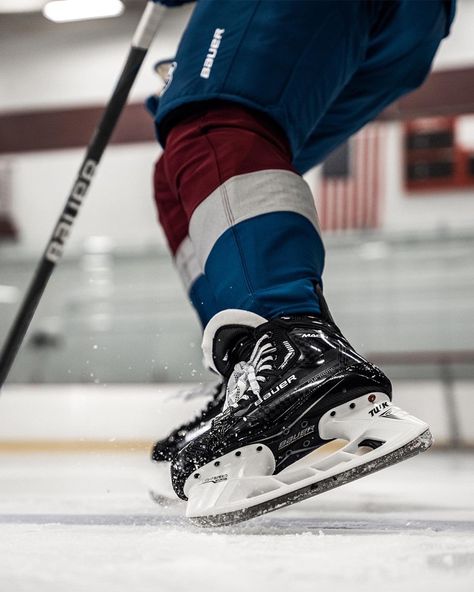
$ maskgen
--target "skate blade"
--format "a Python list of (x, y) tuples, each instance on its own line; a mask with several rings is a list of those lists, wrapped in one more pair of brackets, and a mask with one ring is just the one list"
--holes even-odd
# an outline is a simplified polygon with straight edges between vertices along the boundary
[(423, 433), (401, 447), (369, 461), (323, 479), (255, 505), (235, 511), (213, 515), (201, 516), (187, 516), (193, 524), (203, 527), (216, 527), (233, 525), (285, 507), (333, 489), (410, 458), (430, 448), (433, 442), (431, 431), (427, 428)]
[(263, 443), (250, 444), (221, 456), (217, 461), (206, 464), (188, 478), (184, 489), (188, 498), (187, 517), (199, 524), (212, 526), (230, 524), (277, 509), (323, 492), (400, 461), (429, 447), (432, 441), (428, 425), (400, 408), (393, 406), (387, 394), (374, 392), (361, 396), (328, 410), (318, 421), (318, 434), (326, 443), (344, 440), (347, 444), (335, 452), (327, 454), (327, 445), (307, 454), (280, 471), (276, 471), (276, 459), (271, 449)]

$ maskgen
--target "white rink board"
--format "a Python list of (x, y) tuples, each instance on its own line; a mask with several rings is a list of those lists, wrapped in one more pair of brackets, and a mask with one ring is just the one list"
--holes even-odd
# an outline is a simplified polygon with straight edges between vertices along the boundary
[(205, 400), (201, 396), (186, 400), (190, 390), (187, 386), (167, 385), (126, 385), (122, 386), (70, 385), (48, 385), (47, 387), (39, 386), (12, 386), (4, 389), (0, 402), (0, 441), (37, 440), (126, 440), (149, 441), (166, 435), (169, 428), (193, 416), (202, 406)]
[[(201, 408), (205, 400), (201, 397), (186, 398), (192, 388), (185, 385), (112, 385), (50, 385), (46, 386), (10, 386), (5, 388), (0, 399), (0, 442), (37, 441), (71, 441), (86, 440), (112, 442), (129, 441), (150, 442), (165, 435), (169, 429), (190, 418)], [(394, 382), (394, 403), (430, 423), (437, 444), (446, 445), (452, 443), (450, 420), (446, 412), (447, 402), (438, 381), (426, 381), (406, 382)], [(474, 398), (472, 394), (474, 387), (473, 382), (459, 382), (454, 385), (454, 401), (459, 422), (458, 442), (467, 445), (474, 445)]]

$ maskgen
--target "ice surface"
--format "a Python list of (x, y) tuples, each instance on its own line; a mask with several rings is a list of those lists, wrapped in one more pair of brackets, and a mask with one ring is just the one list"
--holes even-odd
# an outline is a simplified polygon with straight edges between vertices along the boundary
[(472, 452), (452, 453), (434, 451), (289, 508), (233, 528), (201, 530), (185, 522), (182, 502), (161, 508), (150, 501), (147, 488), (157, 479), (144, 453), (116, 454), (0, 454), (0, 592), (73, 592), (78, 591), (123, 592), (183, 592), (303, 591), (345, 592), (438, 591), (474, 591), (474, 456)]

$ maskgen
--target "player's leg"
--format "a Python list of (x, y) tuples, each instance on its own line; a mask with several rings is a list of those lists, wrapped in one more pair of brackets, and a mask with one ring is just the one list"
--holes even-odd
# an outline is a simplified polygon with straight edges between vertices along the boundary
[[(226, 308), (207, 324), (204, 345), (208, 361), (228, 382), (226, 410), (214, 420), (212, 428), (183, 449), (172, 465), (176, 493), (190, 499), (189, 514), (206, 523), (223, 523), (243, 519), (321, 492), (414, 454), (431, 445), (427, 425), (390, 406), (391, 388), (388, 379), (353, 350), (327, 313), (321, 294), (314, 296), (320, 311), (308, 307), (305, 293), (295, 282), (287, 298), (283, 288), (293, 281), (292, 270), (297, 268), (316, 294), (318, 282), (308, 261), (321, 259), (317, 232), (299, 243), (293, 242), (301, 227), (292, 228), (288, 218), (281, 216), (273, 227), (258, 224), (272, 212), (272, 191), (266, 191), (266, 184), (237, 185), (236, 196), (229, 198), (229, 182), (255, 174), (259, 177), (273, 169), (262, 169), (249, 173), (240, 171), (238, 155), (247, 151), (243, 138), (250, 133), (253, 143), (266, 153), (269, 145), (281, 144), (275, 131), (268, 139), (268, 123), (255, 134), (262, 119), (234, 112), (238, 125), (215, 120), (215, 105), (209, 114), (192, 115), (183, 122), (183, 112), (168, 120), (169, 130), (165, 154), (174, 170), (175, 188), (190, 219), (191, 237), (194, 217), (197, 229), (206, 228), (205, 235), (196, 234), (195, 245), (219, 307)], [(303, 129), (314, 129), (362, 63), (376, 14), (372, 10), (381, 3), (305, 3), (301, 3), (302, 10), (324, 10), (313, 22), (323, 26), (304, 41), (305, 61), (298, 77), (285, 76), (274, 84), (285, 104), (271, 103), (273, 113), (289, 139), (290, 150), (296, 155), (305, 144), (298, 124), (288, 126), (288, 121), (304, 120)], [(289, 204), (275, 213), (281, 214), (296, 213), (299, 220), (311, 221), (300, 211), (290, 210), (309, 202), (299, 181), (294, 202), (289, 188)], [(310, 454), (338, 437), (349, 441), (343, 450), (322, 459)], [(307, 83), (308, 64), (318, 64), (309, 94), (310, 107), (298, 97), (299, 86)], [(269, 288), (248, 301), (242, 301), (242, 293), (253, 295), (251, 280), (259, 281), (260, 276), (269, 277)], [(273, 261), (283, 262), (287, 253), (287, 263), (281, 290), (273, 275)], [(231, 143), (234, 148), (230, 154), (231, 177), (222, 176), (230, 158), (216, 159), (215, 154)], [(212, 179), (214, 189), (196, 193), (196, 178)], [(287, 164), (274, 170), (293, 174), (283, 145), (277, 153)], [(251, 217), (236, 217), (241, 200)], [(238, 276), (229, 275), (228, 262), (240, 268)], [(246, 268), (255, 251), (259, 267)], [(281, 7), (287, 2), (248, 4)], [(277, 56), (268, 56), (267, 64), (281, 63)], [(208, 197), (218, 209), (205, 207)], [(244, 223), (250, 231), (245, 233), (238, 232)], [(216, 54), (208, 64), (217, 67)], [(231, 79), (232, 66), (224, 78)], [(215, 216), (223, 222), (213, 226)], [(247, 244), (251, 245), (247, 257), (244, 252)], [(280, 68), (269, 69), (275, 76)], [(260, 202), (262, 209), (253, 209)]]
[[(279, 96), (292, 79), (294, 55), (287, 56), (282, 46), (278, 55), (267, 52), (266, 60), (252, 58), (243, 73), (242, 64), (246, 52), (261, 51), (251, 42), (256, 31), (263, 29), (268, 38), (262, 47), (272, 48), (276, 31), (268, 25), (268, 10), (262, 10), (258, 2), (215, 2), (201, 1), (198, 6), (177, 55), (172, 82), (160, 99), (157, 122), (162, 136), (168, 135), (164, 157), (158, 163), (155, 174), (155, 194), (161, 222), (185, 284), (205, 327), (212, 313), (233, 306), (273, 316), (291, 311), (319, 312), (319, 304), (314, 285), (321, 282), (324, 254), (311, 192), (301, 177), (292, 169), (289, 142), (277, 123), (263, 113), (263, 106), (277, 103)], [(292, 37), (302, 52), (314, 34), (308, 28), (308, 18), (315, 18), (307, 2), (266, 3), (274, 13), (269, 21), (284, 23), (287, 29), (281, 35)], [(181, 427), (155, 446), (152, 457), (156, 460), (168, 460), (189, 435), (195, 424)], [(207, 103), (203, 108), (198, 101), (204, 97), (214, 99), (213, 91), (201, 89), (213, 85), (216, 74), (224, 98), (238, 90), (256, 92), (258, 110), (249, 110), (246, 106), (251, 102), (248, 94), (233, 103)], [(216, 58), (212, 76), (206, 79), (199, 76), (210, 42), (223, 27), (225, 36)], [(302, 42), (292, 28), (306, 25), (306, 41)], [(297, 22), (289, 25), (286, 17), (296, 8)], [(319, 107), (330, 99), (332, 90), (325, 99), (319, 98)], [(194, 245), (198, 246), (199, 262), (195, 257)], [(276, 106), (274, 116), (285, 111)], [(352, 25), (347, 17), (344, 21), (347, 29)], [(254, 88), (254, 80), (260, 80), (258, 88)], [(272, 90), (269, 81), (278, 84)], [(214, 306), (214, 294), (220, 302)], [(206, 265), (206, 275), (199, 274)], [(219, 62), (224, 54), (225, 65)], [(247, 81), (244, 89), (241, 76)]]
[[(178, 51), (172, 81), (161, 98), (156, 117), (159, 136), (166, 144), (164, 156), (170, 175), (175, 181), (174, 193), (179, 196), (189, 220), (191, 239), (220, 309), (232, 307), (246, 309), (270, 317), (287, 312), (319, 312), (315, 285), (321, 283), (324, 255), (311, 191), (291, 165), (292, 155), (301, 148), (307, 135), (362, 62), (370, 28), (370, 4), (358, 2), (310, 2), (298, 0), (272, 2), (204, 0), (198, 3)], [(231, 113), (222, 101), (238, 102)]]
[(189, 221), (189, 234), (219, 309), (240, 308), (271, 317), (290, 312), (320, 312), (314, 285), (321, 282), (324, 252), (318, 229), (317, 217), (311, 193), (307, 185), (291, 166), (291, 154), (286, 139), (280, 129), (263, 115), (240, 106), (224, 103), (214, 103), (210, 109), (208, 105), (194, 106), (193, 114), (175, 126), (168, 135), (164, 158), (169, 175), (174, 181), (173, 191), (180, 198)]

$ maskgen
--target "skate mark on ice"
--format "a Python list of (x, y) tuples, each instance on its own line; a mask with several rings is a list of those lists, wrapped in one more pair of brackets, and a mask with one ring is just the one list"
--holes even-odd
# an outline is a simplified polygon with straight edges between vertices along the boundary
[(147, 514), (80, 514), (76, 515), (72, 514), (4, 514), (0, 516), (0, 524), (21, 524), (54, 525), (115, 526), (171, 526), (175, 528), (183, 527), (189, 530), (189, 523), (183, 516), (167, 515), (160, 516)]
[(474, 521), (456, 520), (412, 520), (402, 519), (356, 520), (349, 518), (320, 519), (310, 516), (298, 518), (281, 518), (277, 519), (257, 518), (253, 523), (244, 523), (232, 526), (210, 528), (207, 532), (220, 533), (231, 533), (237, 535), (266, 535), (283, 536), (293, 534), (335, 535), (340, 534), (363, 535), (405, 533), (433, 532), (440, 533), (474, 533)]
[[(461, 533), (474, 533), (474, 521), (438, 520), (387, 520), (321, 519), (310, 517), (269, 519), (261, 518), (252, 523), (246, 523), (236, 526), (210, 528), (205, 532), (241, 535), (257, 535), (268, 534), (280, 536), (304, 533), (318, 535), (323, 534), (358, 534), (362, 535), (379, 534), (391, 534), (395, 532), (418, 532), (423, 531)], [(188, 520), (181, 516), (156, 516), (148, 514), (44, 514), (0, 514), (0, 524), (70, 525), (95, 526), (149, 526), (160, 527), (164, 526), (203, 533), (202, 529), (193, 526)]]

